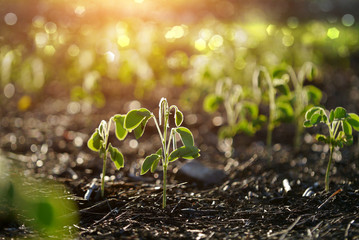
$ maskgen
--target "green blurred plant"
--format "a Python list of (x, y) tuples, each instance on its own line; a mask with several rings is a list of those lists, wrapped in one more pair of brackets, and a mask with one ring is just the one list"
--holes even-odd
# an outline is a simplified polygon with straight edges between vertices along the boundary
[[(163, 196), (162, 207), (165, 208), (166, 204), (167, 172), (168, 164), (180, 158), (189, 159), (193, 159), (199, 157), (199, 149), (194, 146), (194, 140), (191, 132), (188, 128), (180, 126), (183, 122), (183, 113), (174, 105), (168, 106), (167, 98), (161, 98), (159, 105), (159, 123), (158, 123), (154, 114), (145, 108), (135, 109), (130, 111), (125, 115), (115, 115), (113, 118), (116, 125), (116, 135), (119, 140), (123, 140), (129, 132), (134, 132), (136, 139), (139, 139), (143, 134), (146, 126), (149, 120), (153, 119), (159, 134), (161, 141), (162, 147), (152, 154), (146, 157), (142, 163), (141, 174), (142, 175), (151, 170), (152, 174), (155, 171), (161, 159), (162, 160), (163, 176)], [(174, 109), (174, 119), (175, 127), (170, 128), (169, 120), (170, 112)], [(182, 140), (183, 146), (177, 147), (176, 133), (178, 134)], [(160, 127), (163, 123), (163, 131), (161, 131)], [(170, 150), (172, 145), (172, 151)]]
[(261, 127), (262, 123), (265, 122), (265, 116), (259, 114), (259, 109), (256, 103), (251, 101), (246, 98), (245, 93), (242, 87), (238, 84), (234, 84), (230, 78), (226, 78), (226, 79), (218, 81), (216, 86), (215, 93), (210, 94), (206, 96), (203, 103), (203, 107), (206, 112), (213, 113), (218, 111), (219, 107), (223, 104), (226, 115), (227, 121), (227, 126), (222, 126), (219, 131), (219, 137), (223, 139), (226, 138), (233, 138), (237, 134), (241, 132), (246, 134), (251, 135), (255, 134)]
[(347, 113), (346, 109), (342, 107), (337, 107), (336, 109), (329, 112), (324, 108), (316, 106), (311, 108), (306, 112), (305, 116), (305, 120), (303, 124), (306, 128), (312, 127), (320, 123), (324, 123), (328, 127), (329, 135), (327, 136), (320, 134), (316, 134), (316, 139), (330, 145), (329, 146), (330, 150), (329, 159), (326, 172), (325, 179), (325, 191), (329, 191), (329, 177), (332, 160), (333, 156), (334, 148), (337, 147), (342, 148), (346, 145), (351, 145), (353, 142), (352, 129), (359, 131), (359, 116), (354, 113)]
[(110, 153), (110, 157), (118, 170), (124, 166), (124, 158), (121, 152), (117, 148), (113, 147), (109, 141), (109, 133), (112, 121), (115, 121), (114, 117), (111, 117), (107, 124), (107, 121), (102, 120), (98, 128), (97, 127), (92, 135), (89, 139), (87, 143), (88, 148), (93, 151), (98, 152), (100, 156), (103, 160), (103, 166), (101, 180), (101, 197), (104, 197), (104, 184), (105, 184), (104, 180), (106, 172), (106, 165), (107, 161), (108, 153)]
[(310, 62), (305, 62), (301, 67), (297, 73), (295, 71), (292, 66), (285, 64), (276, 67), (272, 74), (276, 78), (280, 78), (289, 83), (289, 79), (293, 88), (289, 93), (285, 95), (289, 101), (293, 109), (293, 114), (289, 120), (293, 122), (296, 128), (294, 140), (294, 147), (295, 151), (298, 151), (301, 144), (302, 135), (303, 131), (303, 124), (305, 112), (312, 107), (319, 104), (321, 100), (322, 96), (321, 90), (316, 87), (312, 85), (304, 85), (305, 81), (313, 81), (313, 80), (317, 73), (317, 70), (314, 65)]
[[(291, 99), (290, 90), (288, 84), (288, 79), (282, 78), (276, 78), (276, 76), (272, 77), (268, 71), (265, 67), (259, 66), (255, 71), (252, 78), (254, 99), (259, 105), (265, 97), (267, 97), (269, 108), (267, 127), (267, 133), (266, 142), (268, 154), (271, 155), (272, 139), (272, 133), (274, 129), (278, 125), (283, 122), (287, 122), (291, 120), (293, 116), (293, 109), (291, 105)], [(262, 95), (266, 88), (267, 92), (267, 95)]]
[(97, 71), (93, 71), (86, 74), (83, 81), (82, 86), (76, 86), (71, 89), (71, 99), (74, 101), (80, 101), (86, 103), (93, 104), (98, 107), (100, 108), (104, 106), (105, 102), (105, 98), (99, 87), (100, 75)]
[[(0, 156), (0, 224), (4, 221), (15, 220), (28, 226), (35, 230), (46, 239), (55, 236), (62, 239), (73, 238), (74, 236), (69, 237), (70, 232), (68, 231), (73, 225), (78, 223), (78, 217), (76, 203), (64, 194), (64, 186), (54, 182), (38, 179), (36, 180), (29, 177), (21, 176), (21, 169), (16, 169), (10, 166), (10, 160), (3, 156)], [(72, 235), (76, 232), (72, 228)]]

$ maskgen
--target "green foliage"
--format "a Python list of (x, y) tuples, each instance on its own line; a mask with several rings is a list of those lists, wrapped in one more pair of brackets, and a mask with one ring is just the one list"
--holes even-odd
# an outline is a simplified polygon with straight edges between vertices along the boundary
[[(91, 150), (99, 153), (99, 156), (103, 158), (103, 167), (101, 181), (101, 196), (104, 197), (104, 179), (106, 171), (106, 166), (107, 156), (110, 152), (110, 158), (114, 163), (117, 170), (124, 166), (124, 158), (121, 152), (116, 148), (111, 145), (111, 143), (108, 143), (109, 133), (110, 127), (112, 121), (122, 123), (123, 125), (123, 116), (119, 115), (115, 115), (110, 119), (108, 123), (106, 121), (102, 120), (98, 128), (96, 128), (94, 132), (87, 142), (87, 147)], [(125, 133), (123, 129), (116, 129), (116, 134), (120, 139), (124, 139), (127, 133)]]
[[(193, 134), (188, 128), (181, 126), (184, 119), (183, 113), (179, 110), (177, 106), (173, 105), (169, 107), (166, 99), (162, 98), (159, 105), (159, 125), (154, 114), (145, 108), (136, 109), (130, 110), (126, 115), (117, 114), (112, 117), (109, 122), (101, 121), (100, 125), (94, 132), (88, 141), (88, 147), (94, 151), (99, 152), (100, 156), (103, 156), (104, 162), (102, 178), (102, 195), (104, 187), (104, 178), (106, 165), (107, 153), (110, 152), (110, 157), (118, 170), (124, 166), (124, 158), (122, 153), (108, 142), (109, 131), (111, 122), (115, 122), (115, 129), (116, 137), (121, 141), (125, 139), (129, 132), (133, 132), (137, 140), (144, 134), (145, 128), (149, 120), (153, 118), (161, 140), (162, 146), (157, 152), (146, 157), (142, 164), (141, 171), (141, 175), (146, 174), (150, 169), (152, 173), (156, 171), (158, 165), (161, 160), (164, 174), (163, 179), (163, 207), (166, 207), (166, 185), (167, 167), (169, 163), (180, 158), (188, 159), (192, 159), (200, 156), (198, 148), (194, 144)], [(169, 118), (172, 109), (174, 112), (174, 119), (175, 127), (169, 128)], [(177, 148), (176, 133), (181, 139), (183, 146)], [(163, 125), (163, 131), (159, 130), (161, 125)], [(169, 150), (172, 145), (172, 151)], [(168, 131), (170, 134), (168, 138)]]
[[(147, 173), (150, 169), (153, 174), (156, 169), (161, 159), (164, 173), (163, 180), (163, 207), (166, 207), (166, 185), (167, 167), (169, 163), (178, 159), (178, 158), (191, 159), (195, 158), (199, 156), (199, 149), (194, 146), (194, 140), (191, 131), (187, 128), (181, 126), (184, 118), (182, 113), (177, 106), (173, 105), (169, 107), (166, 98), (161, 98), (159, 105), (159, 125), (154, 114), (145, 108), (135, 109), (130, 111), (125, 115), (117, 115), (114, 117), (116, 126), (116, 135), (119, 140), (123, 140), (127, 133), (133, 131), (137, 139), (143, 135), (147, 122), (153, 118), (161, 140), (162, 146), (157, 152), (146, 157), (142, 164), (141, 171), (141, 175)], [(175, 127), (169, 128), (169, 117), (173, 108), (174, 110), (174, 117)], [(176, 133), (179, 135), (184, 145), (177, 149)], [(163, 125), (163, 131), (160, 130), (160, 125)], [(172, 152), (169, 151), (172, 144)], [(169, 131), (169, 137), (167, 137)]]
[(55, 236), (62, 239), (71, 238), (75, 238), (76, 231), (72, 232), (73, 236), (69, 237), (69, 232), (67, 227), (78, 223), (78, 210), (75, 202), (63, 193), (64, 186), (54, 182), (30, 178), (25, 176), (19, 176), (20, 169), (14, 167), (6, 157), (2, 156), (0, 159), (0, 221), (2, 222), (10, 220), (12, 221), (16, 220), (19, 224), (24, 224), (31, 229), (40, 233), (39, 238), (49, 238), (49, 236)]
[[(271, 136), (271, 129), (284, 122), (294, 122), (296, 126), (296, 133), (294, 143), (295, 149), (298, 150), (300, 144), (303, 128), (303, 121), (305, 112), (311, 107), (320, 103), (322, 96), (321, 90), (312, 85), (304, 85), (306, 80), (311, 81), (315, 78), (317, 70), (311, 62), (306, 62), (296, 73), (292, 67), (286, 64), (279, 65), (273, 70), (271, 76), (265, 68), (259, 68), (259, 72), (255, 73), (253, 80), (255, 82), (254, 87), (263, 88), (263, 84), (261, 84), (260, 75), (261, 77), (260, 71), (262, 71), (265, 82), (267, 86), (269, 98), (269, 109), (268, 136)], [(260, 98), (262, 91), (255, 91), (259, 96), (256, 98)], [(267, 137), (267, 145), (270, 146), (271, 140)]]
[(237, 84), (233, 84), (232, 80), (227, 78), (218, 82), (216, 88), (215, 93), (210, 94), (206, 96), (203, 103), (203, 107), (205, 111), (209, 113), (213, 113), (217, 111), (222, 104), (223, 104), (226, 113), (227, 121), (227, 126), (221, 127), (219, 134), (220, 138), (233, 138), (237, 133), (243, 132), (249, 135), (253, 135), (256, 131), (260, 129), (265, 117), (263, 115), (259, 115), (259, 111), (258, 106), (256, 103), (245, 97), (244, 91), (241, 86)]
[(352, 134), (353, 128), (357, 131), (359, 130), (359, 116), (354, 113), (347, 113), (346, 109), (342, 107), (337, 107), (336, 109), (329, 112), (325, 109), (321, 107), (316, 106), (311, 108), (307, 111), (305, 115), (305, 119), (303, 125), (307, 128), (315, 126), (318, 124), (323, 123), (327, 126), (329, 131), (329, 135), (327, 136), (321, 134), (317, 134), (316, 139), (324, 143), (329, 144), (330, 148), (330, 153), (329, 160), (326, 173), (325, 182), (325, 190), (328, 191), (329, 189), (329, 175), (332, 158), (334, 147), (338, 147), (342, 148), (346, 145), (351, 145), (353, 142), (353, 138)]

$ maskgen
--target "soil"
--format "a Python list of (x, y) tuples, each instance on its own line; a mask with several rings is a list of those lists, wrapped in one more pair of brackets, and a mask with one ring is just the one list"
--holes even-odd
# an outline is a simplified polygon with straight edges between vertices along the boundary
[[(290, 140), (294, 131), (286, 131), (282, 129), (294, 129), (290, 124), (274, 131), (273, 157), (268, 159), (264, 144), (265, 134), (264, 130), (253, 137), (239, 135), (233, 141), (234, 152), (231, 157), (227, 157), (217, 138), (217, 128), (212, 125), (211, 117), (195, 106), (189, 111), (184, 111), (185, 125), (193, 131), (196, 143), (201, 150), (201, 157), (197, 160), (207, 168), (222, 171), (226, 177), (212, 182), (201, 181), (178, 174), (187, 161), (179, 160), (170, 164), (168, 175), (167, 207), (162, 210), (162, 173), (159, 168), (154, 174), (139, 175), (140, 163), (144, 156), (158, 149), (159, 143), (154, 126), (148, 126), (144, 136), (137, 142), (133, 137), (121, 143), (113, 137), (112, 142), (117, 143), (125, 157), (125, 167), (117, 172), (114, 165), (108, 161), (107, 178), (105, 190), (105, 198), (101, 199), (95, 190), (88, 201), (83, 198), (93, 181), (100, 187), (99, 177), (102, 170), (102, 162), (96, 154), (87, 149), (86, 141), (101, 119), (107, 119), (115, 113), (127, 111), (129, 107), (136, 103), (131, 96), (107, 99), (105, 108), (87, 111), (86, 104), (79, 105), (69, 101), (67, 96), (49, 91), (53, 86), (46, 91), (46, 100), (34, 98), (30, 109), (26, 111), (18, 111), (16, 98), (1, 103), (1, 155), (13, 166), (12, 170), (26, 178), (51, 179), (64, 184), (68, 190), (67, 197), (76, 201), (80, 218), (79, 223), (69, 227), (68, 238), (91, 239), (272, 239), (359, 239), (359, 173), (358, 148), (356, 144), (336, 152), (331, 174), (330, 191), (324, 192), (324, 177), (327, 163), (328, 151), (327, 147), (316, 143), (310, 132), (305, 135), (303, 144), (299, 153), (294, 153)], [(49, 237), (32, 230), (27, 223), (9, 217), (0, 219), (0, 238), (45, 238)], [(145, 98), (142, 102), (156, 113), (159, 98)], [(178, 103), (177, 95), (168, 98), (170, 104)]]

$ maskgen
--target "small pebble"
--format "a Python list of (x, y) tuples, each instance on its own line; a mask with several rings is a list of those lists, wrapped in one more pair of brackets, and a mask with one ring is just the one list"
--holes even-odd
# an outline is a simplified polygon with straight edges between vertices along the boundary
[(310, 187), (308, 188), (304, 191), (304, 192), (302, 196), (305, 197), (309, 197), (313, 195), (314, 193), (314, 191), (312, 189), (314, 188)]
[(283, 185), (285, 192), (287, 192), (291, 191), (291, 187), (289, 183), (288, 179), (284, 179), (283, 181)]

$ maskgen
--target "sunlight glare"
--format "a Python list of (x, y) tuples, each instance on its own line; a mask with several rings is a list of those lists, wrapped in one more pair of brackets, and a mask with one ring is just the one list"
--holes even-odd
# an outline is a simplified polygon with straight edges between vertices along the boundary
[(83, 6), (77, 6), (74, 10), (75, 14), (78, 16), (83, 16), (86, 10), (87, 9)]
[(173, 27), (165, 34), (165, 39), (166, 37), (167, 41), (174, 41), (176, 39), (182, 38), (184, 36), (185, 32), (185, 25), (181, 25), (181, 26), (178, 25)]
[(206, 41), (204, 39), (200, 38), (201, 39), (197, 39), (195, 42), (195, 47), (198, 51), (202, 51), (206, 49)]
[(105, 54), (107, 62), (110, 63), (110, 62), (114, 62), (115, 58), (115, 54), (113, 52), (109, 51), (108, 50)]
[(37, 47), (41, 48), (45, 47), (49, 39), (47, 34), (43, 32), (40, 32), (35, 35), (35, 42), (37, 46)]
[(124, 47), (128, 46), (130, 43), (130, 38), (126, 35), (122, 35), (117, 38), (117, 42), (119, 46)]
[(49, 56), (51, 56), (55, 54), (56, 50), (53, 45), (46, 45), (44, 49), (44, 53)]

